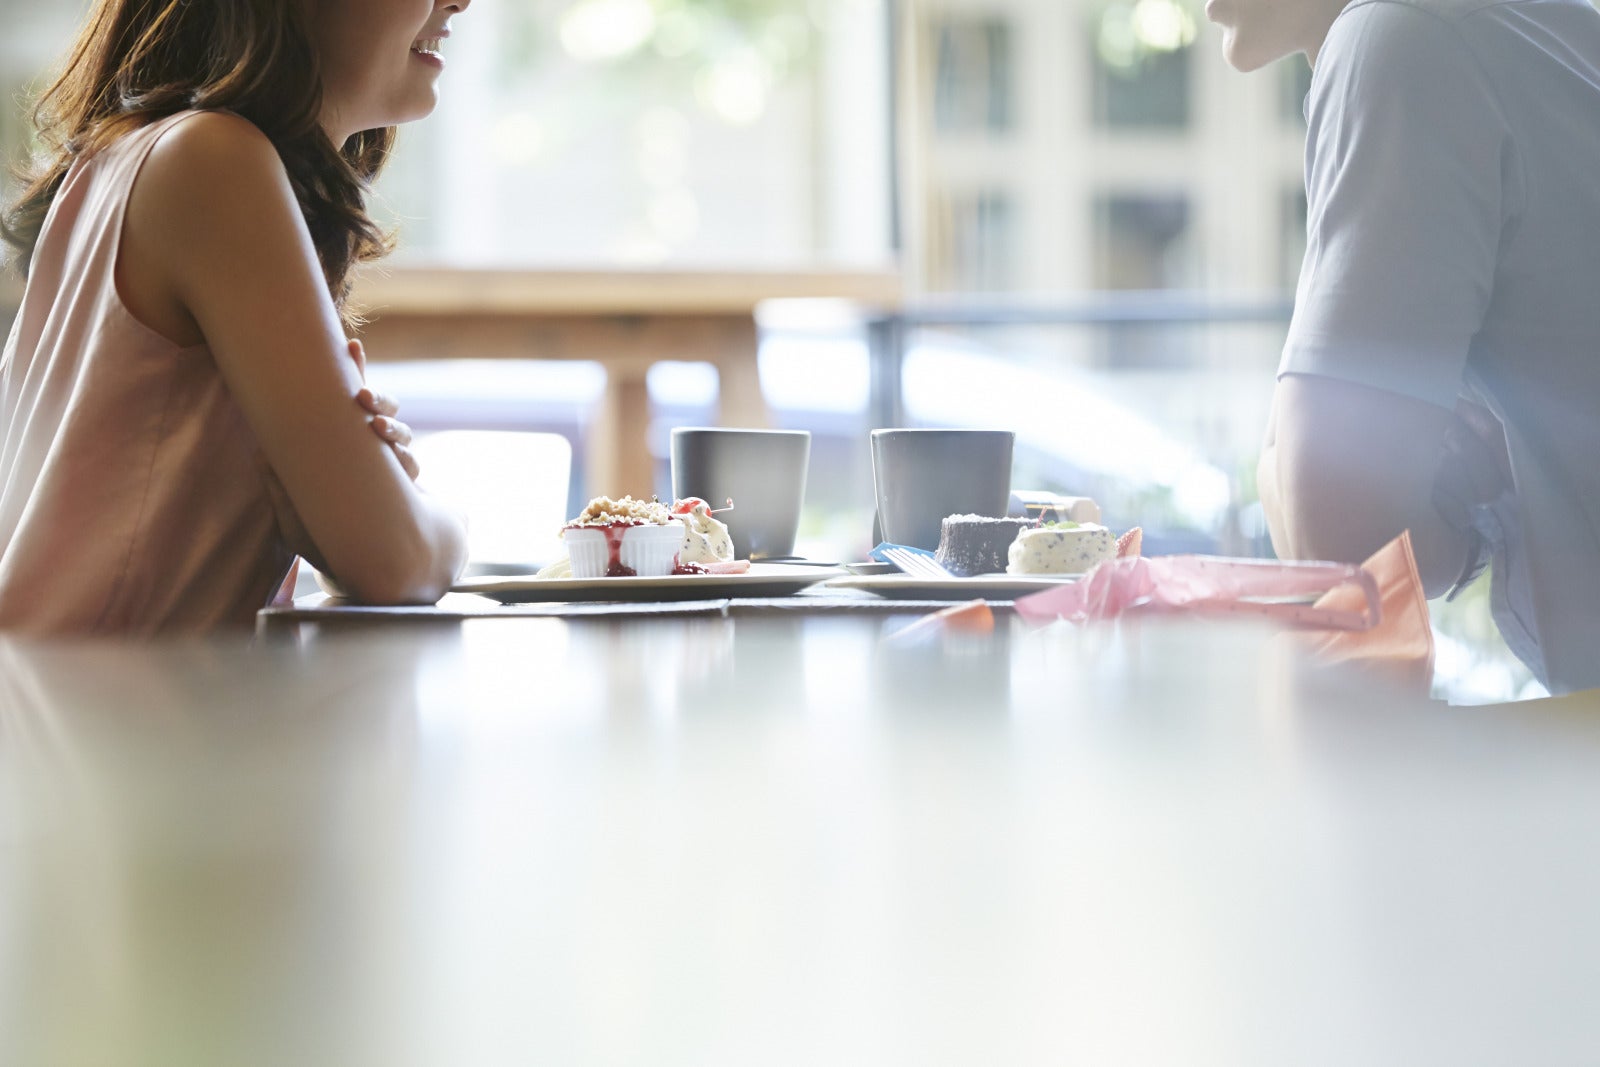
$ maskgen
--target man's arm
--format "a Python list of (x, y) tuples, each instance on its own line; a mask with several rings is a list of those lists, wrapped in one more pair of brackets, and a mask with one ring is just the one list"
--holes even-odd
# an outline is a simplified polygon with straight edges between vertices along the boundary
[(1287, 373), (1279, 382), (1259, 471), (1260, 492), (1275, 550), (1281, 558), (1334, 560), (1359, 563), (1404, 530), (1409, 530), (1423, 585), (1430, 598), (1445, 593), (1463, 569), (1470, 546), (1468, 536), (1445, 522), (1431, 502), (1453, 413), (1429, 403), (1377, 389), (1323, 377)]
[(1257, 468), (1257, 490), (1262, 506), (1271, 542), (1279, 558), (1292, 558), (1289, 554), (1289, 542), (1281, 518), (1281, 494), (1278, 488), (1276, 433), (1277, 409), (1275, 402), (1269, 413), (1269, 419)]
[[(1522, 171), (1494, 86), (1460, 34), (1440, 15), (1409, 4), (1352, 5), (1336, 21), (1318, 58), (1318, 76), (1308, 103), (1308, 243), (1259, 480), (1275, 547), (1284, 557), (1360, 561), (1407, 528), (1427, 593), (1440, 595), (1461, 575), (1476, 537), (1468, 532), (1470, 505), (1492, 496), (1478, 490), (1473, 458), (1454, 446), (1463, 429), (1454, 411), (1467, 380), (1467, 360), (1492, 304), (1502, 234), (1525, 200)], [(1449, 523), (1434, 505), (1435, 499), (1455, 502)]]

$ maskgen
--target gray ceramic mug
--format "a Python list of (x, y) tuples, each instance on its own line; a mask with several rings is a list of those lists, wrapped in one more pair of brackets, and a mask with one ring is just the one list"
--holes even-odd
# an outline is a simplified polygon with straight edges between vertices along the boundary
[(992, 517), (1005, 516), (1008, 507), (1015, 434), (1011, 430), (879, 429), (871, 432), (872, 458), (878, 523), (883, 541), (934, 550), (939, 544), (942, 519), (951, 514), (975, 514)]
[(676, 498), (700, 497), (719, 510), (730, 497), (735, 509), (716, 516), (727, 524), (737, 558), (757, 559), (792, 556), (805, 492), (811, 434), (805, 431), (699, 428), (673, 429), (670, 446), (672, 491)]

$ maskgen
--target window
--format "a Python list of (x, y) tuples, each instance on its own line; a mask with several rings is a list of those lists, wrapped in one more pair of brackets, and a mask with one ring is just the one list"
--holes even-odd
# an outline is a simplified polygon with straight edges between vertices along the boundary
[(1306, 193), (1302, 185), (1296, 184), (1285, 188), (1280, 198), (1279, 211), (1280, 244), (1279, 263), (1279, 280), (1281, 288), (1291, 292), (1296, 289), (1306, 247), (1306, 229), (1308, 213)]
[[(1130, 290), (1182, 289), (1194, 287), (1196, 274), (1191, 235), (1191, 204), (1184, 195), (1110, 195), (1099, 198), (1096, 204), (1096, 288)], [(1106, 327), (1100, 337), (1098, 360), (1108, 368), (1184, 368), (1195, 363), (1194, 338), (1185, 332), (1156, 327), (1122, 325)]]
[(941, 133), (1009, 131), (1014, 121), (1012, 33), (1008, 24), (996, 18), (946, 20), (933, 29), (935, 71), (933, 109), (935, 129)]
[(1094, 281), (1097, 288), (1124, 290), (1187, 288), (1195, 283), (1190, 235), (1190, 202), (1185, 195), (1140, 195), (1114, 194), (1098, 198), (1095, 207), (1096, 256)]
[(0, 1), (0, 12), (4, 13), (5, 31), (0, 37), (0, 196), (8, 197), (18, 191), (10, 172), (14, 165), (26, 159), (32, 143), (32, 108), (35, 94), (46, 86), (54, 64), (70, 44), (84, 5), (80, 3), (23, 4)]
[(1191, 123), (1191, 58), (1198, 29), (1194, 17), (1179, 0), (1120, 0), (1107, 6), (1100, 14), (1090, 40), (1095, 125), (1112, 129), (1186, 129)]
[(875, 266), (890, 258), (886, 25), (879, 3), (791, 0), (527, 0), (475, 6), (456, 20), (438, 112), (428, 121), (403, 130), (397, 158), (379, 185), (390, 216), (401, 228), (401, 256), (447, 263), (564, 266)]
[(953, 195), (943, 199), (943, 217), (939, 222), (945, 237), (940, 251), (935, 253), (931, 280), (936, 288), (957, 291), (991, 292), (1005, 290), (1015, 281), (1017, 230), (1016, 210), (1011, 194), (1002, 189), (984, 188), (973, 192)]
[(1292, 128), (1301, 129), (1305, 127), (1305, 102), (1311, 87), (1312, 69), (1304, 57), (1299, 55), (1290, 57), (1280, 64), (1280, 114), (1285, 124)]

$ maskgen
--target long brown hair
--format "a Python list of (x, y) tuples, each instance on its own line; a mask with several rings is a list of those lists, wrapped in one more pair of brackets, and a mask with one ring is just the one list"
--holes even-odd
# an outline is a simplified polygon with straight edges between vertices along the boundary
[(368, 130), (335, 147), (321, 126), (322, 78), (308, 28), (308, 0), (97, 0), (58, 76), (42, 95), (33, 114), (44, 152), (20, 174), (24, 192), (0, 217), (0, 235), (15, 247), (16, 259), (24, 275), (53, 199), (74, 161), (153, 121), (187, 109), (228, 110), (248, 119), (266, 134), (281, 156), (308, 227), (333, 299), (351, 325), (346, 307), (353, 266), (388, 254), (393, 243), (366, 211), (366, 192), (391, 153), (394, 129)]

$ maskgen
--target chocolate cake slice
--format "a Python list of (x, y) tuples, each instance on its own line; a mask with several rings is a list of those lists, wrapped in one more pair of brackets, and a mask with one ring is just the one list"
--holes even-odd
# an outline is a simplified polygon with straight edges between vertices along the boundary
[(1021, 531), (1033, 525), (1033, 520), (1022, 518), (993, 518), (971, 514), (946, 516), (941, 522), (941, 537), (934, 559), (954, 574), (962, 577), (1003, 572), (1006, 568), (1008, 547)]

